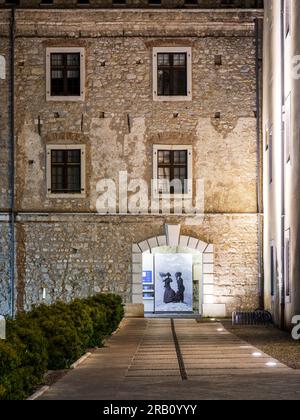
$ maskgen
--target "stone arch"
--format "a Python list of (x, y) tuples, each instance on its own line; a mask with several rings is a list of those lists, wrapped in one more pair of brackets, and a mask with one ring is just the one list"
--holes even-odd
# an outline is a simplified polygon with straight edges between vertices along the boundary
[(190, 236), (180, 235), (180, 226), (177, 231), (177, 239), (171, 238), (169, 234), (159, 236), (155, 236), (132, 245), (132, 263), (131, 267), (132, 285), (131, 293), (132, 301), (131, 305), (128, 305), (128, 316), (144, 316), (143, 296), (142, 277), (142, 263), (143, 253), (162, 246), (179, 246), (196, 250), (203, 254), (203, 276), (202, 280), (203, 288), (202, 316), (207, 317), (224, 317), (226, 313), (226, 308), (224, 304), (217, 303), (214, 293), (214, 276), (215, 272), (214, 265), (214, 246), (196, 238)]

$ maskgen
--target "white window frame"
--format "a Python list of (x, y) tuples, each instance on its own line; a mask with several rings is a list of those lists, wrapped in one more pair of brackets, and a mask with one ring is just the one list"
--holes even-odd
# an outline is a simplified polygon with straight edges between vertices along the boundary
[[(63, 145), (52, 144), (46, 146), (46, 174), (47, 196), (49, 198), (54, 198), (58, 199), (63, 198), (86, 198), (86, 146), (81, 144)], [(51, 150), (81, 150), (81, 193), (51, 193)]]
[[(193, 194), (193, 147), (190, 145), (159, 145), (155, 144), (157, 145), (153, 145), (153, 184), (152, 193), (154, 198), (180, 199), (183, 198), (192, 198)], [(160, 193), (158, 190), (158, 150), (169, 150), (173, 151), (180, 150), (186, 150), (188, 159), (187, 166), (188, 175), (187, 184), (187, 192), (182, 194)]]
[[(46, 101), (56, 101), (63, 102), (61, 101), (76, 102), (81, 102), (85, 100), (85, 48), (81, 47), (52, 47), (50, 48), (46, 48)], [(76, 96), (55, 96), (51, 95), (51, 53), (80, 53), (80, 95)]]
[[(154, 47), (153, 50), (153, 100), (155, 101), (166, 102), (171, 101), (169, 102), (180, 101), (192, 101), (192, 47)], [(183, 96), (161, 96), (157, 95), (158, 81), (157, 73), (158, 69), (157, 57), (159, 53), (187, 53), (187, 95)]]

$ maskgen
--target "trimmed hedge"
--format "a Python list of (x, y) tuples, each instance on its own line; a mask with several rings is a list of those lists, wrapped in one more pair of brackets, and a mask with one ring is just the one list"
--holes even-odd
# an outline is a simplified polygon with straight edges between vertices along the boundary
[(42, 382), (44, 374), (48, 370), (66, 369), (80, 357), (84, 354), (87, 348), (101, 346), (104, 338), (115, 331), (123, 317), (124, 313), (121, 297), (110, 294), (101, 294), (85, 299), (77, 299), (68, 304), (62, 302), (58, 302), (50, 306), (43, 305), (33, 308), (30, 312), (19, 314), (16, 319), (7, 321), (7, 341), (0, 340), (0, 400), (13, 400), (26, 398), (38, 384)]

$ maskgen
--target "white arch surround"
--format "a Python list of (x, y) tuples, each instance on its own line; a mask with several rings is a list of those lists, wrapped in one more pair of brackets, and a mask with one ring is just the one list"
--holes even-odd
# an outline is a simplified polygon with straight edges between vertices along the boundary
[[(143, 253), (148, 251), (151, 252), (153, 248), (164, 246), (178, 246), (196, 250), (203, 254), (203, 279), (202, 277), (203, 288), (202, 317), (226, 317), (226, 304), (221, 304), (216, 302), (216, 298), (214, 294), (214, 246), (191, 236), (186, 236), (178, 234), (178, 230), (173, 232), (173, 238), (171, 238), (170, 231), (170, 226), (166, 225), (167, 235), (156, 236), (132, 245), (132, 268), (131, 272), (132, 278), (132, 288), (131, 293), (132, 299), (132, 303), (126, 307), (127, 316), (142, 317), (144, 314), (142, 276), (142, 271)], [(178, 237), (177, 245), (174, 241), (174, 232)]]

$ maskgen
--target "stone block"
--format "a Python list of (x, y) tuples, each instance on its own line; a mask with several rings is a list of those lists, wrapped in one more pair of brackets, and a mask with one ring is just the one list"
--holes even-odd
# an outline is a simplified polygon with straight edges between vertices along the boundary
[(179, 246), (180, 245), (182, 247), (187, 247), (188, 245), (189, 237), (187, 236), (180, 236)]
[(203, 263), (203, 270), (204, 274), (213, 274), (214, 272), (214, 264), (209, 264), (205, 263), (204, 265)]
[(156, 237), (154, 237), (150, 239), (149, 238), (148, 242), (151, 249), (158, 247), (158, 242)]
[(142, 264), (137, 263), (133, 263), (135, 264), (132, 264), (132, 273), (135, 274), (141, 274), (142, 272)]
[(136, 254), (141, 253), (141, 250), (137, 244), (133, 244), (132, 247), (132, 252), (134, 253), (138, 253)]
[(210, 254), (204, 253), (203, 256), (203, 263), (208, 263), (208, 264), (212, 263), (210, 264), (214, 263), (214, 254)]
[(144, 316), (144, 304), (138, 303), (136, 304), (126, 304), (125, 307), (125, 317), (128, 318), (143, 318)]
[(160, 247), (161, 246), (166, 246), (167, 244), (166, 236), (158, 236), (157, 239)]
[(203, 304), (203, 316), (206, 317), (222, 318), (226, 317), (226, 305), (224, 304)]
[(190, 237), (189, 242), (188, 244), (189, 248), (193, 249), (197, 249), (197, 247), (199, 240), (195, 238), (191, 238)]
[(213, 244), (209, 244), (205, 251), (205, 253), (214, 253), (214, 245)]
[(141, 293), (137, 294), (133, 294), (132, 297), (132, 303), (137, 304), (142, 304), (143, 302), (143, 297)]
[(214, 275), (212, 274), (203, 274), (203, 284), (214, 284)]
[(204, 241), (199, 241), (197, 246), (197, 250), (200, 252), (204, 252), (204, 251), (207, 247), (207, 243), (203, 242)]
[(206, 284), (204, 285), (203, 286), (203, 294), (206, 295), (214, 295), (214, 285), (210, 285)]
[(143, 291), (143, 287), (142, 284), (133, 284), (132, 287), (132, 291), (133, 295), (138, 294), (142, 295)]
[(147, 241), (142, 241), (144, 242), (139, 243), (139, 246), (143, 253), (144, 252), (149, 250), (149, 245)]
[(142, 257), (143, 259), (142, 253), (138, 254), (132, 254), (132, 261), (133, 263), (137, 263), (141, 264), (142, 262)]

